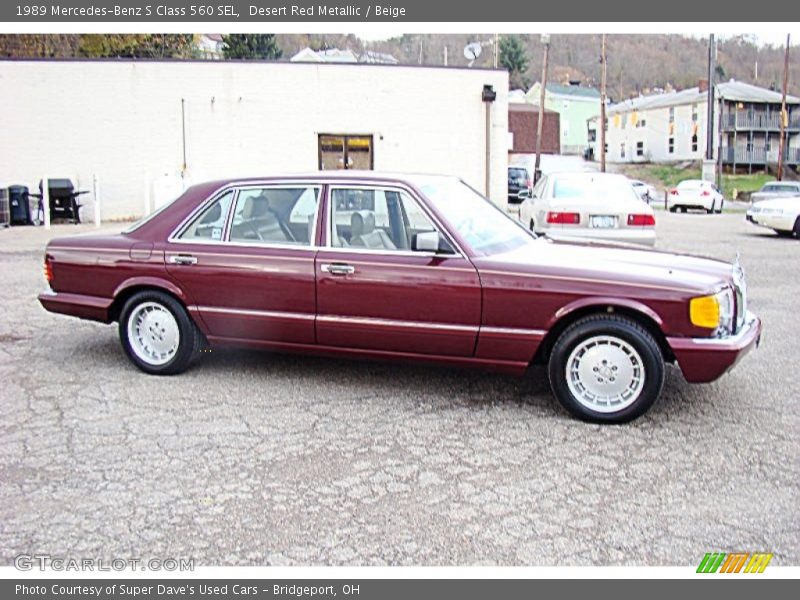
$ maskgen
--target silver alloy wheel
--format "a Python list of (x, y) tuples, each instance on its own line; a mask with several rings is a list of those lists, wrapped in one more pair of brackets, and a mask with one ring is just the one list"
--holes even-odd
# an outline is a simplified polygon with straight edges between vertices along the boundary
[(171, 312), (161, 304), (154, 302), (143, 302), (135, 307), (128, 319), (127, 327), (129, 344), (138, 358), (150, 365), (155, 366), (163, 365), (170, 361), (177, 352), (180, 342), (180, 332), (177, 321)]
[(645, 370), (643, 362), (639, 354), (631, 344), (615, 336), (602, 335), (588, 338), (576, 346), (571, 353), (566, 364), (566, 378), (568, 387), (574, 398), (581, 404), (592, 411), (604, 413), (618, 412), (633, 404), (641, 394), (645, 380)]

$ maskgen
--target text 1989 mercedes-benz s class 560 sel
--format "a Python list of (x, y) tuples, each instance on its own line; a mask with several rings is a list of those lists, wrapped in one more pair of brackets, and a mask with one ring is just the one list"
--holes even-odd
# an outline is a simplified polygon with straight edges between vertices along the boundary
[(118, 235), (66, 237), (52, 240), (46, 249), (45, 269), (50, 288), (38, 297), (46, 310), (118, 325), (124, 351), (138, 368), (153, 375), (183, 372), (204, 345), (234, 345), (272, 350), (397, 360), (421, 360), (459, 366), (474, 366), (523, 375), (532, 363), (546, 364), (553, 393), (568, 411), (585, 420), (622, 423), (642, 415), (660, 395), (667, 363), (676, 363), (689, 382), (711, 382), (725, 373), (760, 340), (761, 321), (747, 310), (744, 276), (738, 265), (696, 257), (582, 241), (578, 243), (538, 238), (456, 177), (346, 172), (212, 182), (194, 186), (169, 205)]

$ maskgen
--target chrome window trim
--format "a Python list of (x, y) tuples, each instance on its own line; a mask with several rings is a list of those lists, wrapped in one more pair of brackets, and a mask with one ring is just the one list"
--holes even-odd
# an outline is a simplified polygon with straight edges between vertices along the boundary
[[(167, 238), (167, 242), (176, 244), (205, 245), (227, 245), (239, 247), (256, 248), (296, 249), (318, 250), (318, 248), (314, 242), (319, 224), (320, 206), (322, 202), (324, 183), (306, 179), (296, 181), (288, 180), (273, 181), (261, 183), (255, 182), (228, 183), (218, 189), (196, 207), (172, 232)], [(284, 244), (276, 242), (260, 243), (229, 241), (230, 228), (240, 191), (250, 189), (281, 188), (287, 187), (306, 187), (318, 190), (317, 207), (314, 217), (312, 238), (308, 244)], [(226, 219), (222, 240), (184, 240), (179, 237), (197, 215), (209, 205), (221, 198), (227, 191), (234, 191), (234, 196)]]
[[(325, 246), (320, 247), (320, 251), (353, 252), (376, 255), (399, 256), (424, 256), (446, 258), (460, 257), (466, 260), (466, 255), (463, 250), (455, 241), (447, 229), (436, 216), (432, 214), (428, 207), (412, 189), (406, 185), (395, 183), (383, 183), (377, 182), (366, 183), (362, 181), (355, 183), (343, 183), (337, 180), (334, 184), (329, 182), (327, 192), (327, 219), (328, 223)], [(413, 200), (437, 229), (439, 234), (444, 236), (447, 241), (455, 250), (454, 254), (438, 252), (424, 252), (409, 250), (386, 250), (376, 249), (332, 246), (333, 230), (333, 192), (337, 189), (371, 189), (392, 190), (405, 193)]]

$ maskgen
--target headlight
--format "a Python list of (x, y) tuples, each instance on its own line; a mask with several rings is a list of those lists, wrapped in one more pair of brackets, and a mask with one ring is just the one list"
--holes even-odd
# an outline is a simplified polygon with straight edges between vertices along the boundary
[(689, 307), (690, 319), (693, 324), (699, 327), (715, 330), (718, 334), (725, 335), (733, 332), (734, 305), (733, 293), (730, 288), (726, 288), (713, 295), (699, 297), (691, 299)]

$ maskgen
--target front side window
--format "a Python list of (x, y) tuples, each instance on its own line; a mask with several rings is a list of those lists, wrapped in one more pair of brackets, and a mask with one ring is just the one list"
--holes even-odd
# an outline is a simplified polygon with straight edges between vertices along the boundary
[(178, 239), (189, 241), (221, 241), (223, 237), (224, 229), (227, 218), (233, 197), (233, 191), (228, 191), (214, 201), (197, 215), (191, 223), (184, 230), (180, 235)]
[(250, 188), (240, 190), (231, 222), (229, 241), (237, 242), (308, 246), (313, 243), (315, 220), (320, 192), (319, 188), (306, 186)]
[(423, 209), (404, 191), (392, 189), (374, 188), (334, 188), (331, 194), (331, 246), (336, 247), (347, 247), (385, 251), (407, 251), (413, 249), (416, 234), (438, 231)]

